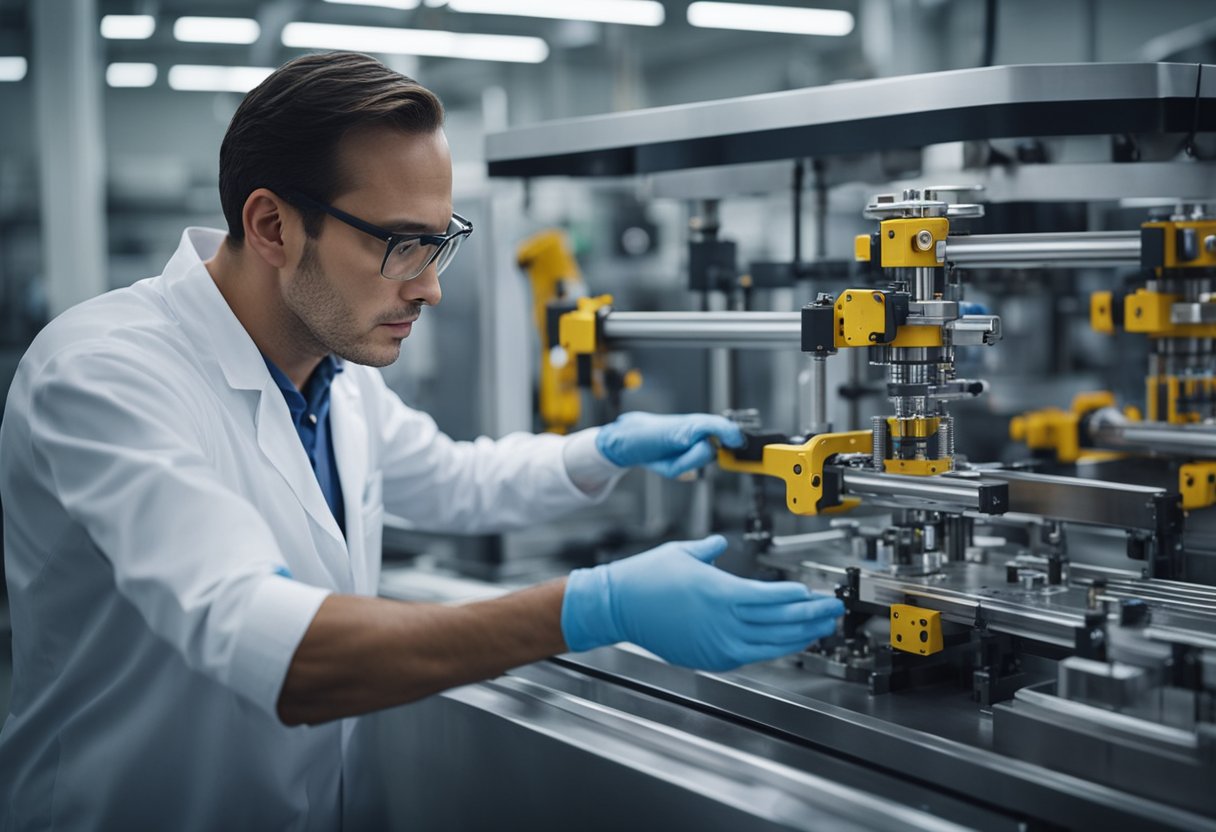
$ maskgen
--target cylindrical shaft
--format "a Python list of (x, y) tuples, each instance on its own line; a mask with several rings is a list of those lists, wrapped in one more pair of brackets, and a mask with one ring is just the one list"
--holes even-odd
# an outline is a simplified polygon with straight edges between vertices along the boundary
[(831, 427), (827, 415), (827, 379), (826, 356), (822, 355), (813, 355), (810, 366), (811, 372), (811, 423), (809, 427), (809, 433), (816, 434), (830, 431)]
[(1127, 421), (1118, 411), (1108, 410), (1100, 412), (1089, 420), (1089, 435), (1092, 443), (1101, 447), (1143, 451), (1182, 456), (1216, 457), (1216, 429), (1205, 425), (1179, 425), (1160, 423), (1139, 423)]
[(760, 348), (786, 348), (801, 344), (801, 312), (618, 312), (609, 312), (603, 323), (603, 335), (610, 345), (619, 347), (638, 346)]
[(1032, 268), (1064, 264), (1118, 265), (1140, 262), (1140, 233), (1136, 231), (1098, 232), (980, 235), (951, 237), (947, 239), (946, 260), (956, 265), (974, 268), (980, 267)]

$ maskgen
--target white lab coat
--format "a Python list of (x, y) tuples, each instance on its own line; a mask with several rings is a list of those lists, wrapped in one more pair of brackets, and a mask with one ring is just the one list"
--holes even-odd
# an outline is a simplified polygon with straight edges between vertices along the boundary
[[(331, 431), (345, 500), (346, 538), (330, 513), (283, 401), (256, 348), (202, 265), (223, 240), (221, 232), (189, 228), (162, 275), (94, 299), (61, 315), (38, 336), (16, 371), (0, 435), (0, 491), (5, 513), (4, 543), (13, 628), (14, 682), (11, 710), (0, 736), (0, 829), (339, 829), (342, 784), (354, 719), (313, 727), (284, 727), (275, 715), (275, 704), (292, 655), (322, 600), (331, 592), (373, 594), (377, 588), (384, 508), (430, 530), (474, 532), (535, 523), (594, 501), (573, 484), (562, 461), (566, 438), (520, 434), (496, 441), (453, 442), (426, 415), (405, 406), (374, 369), (348, 364), (332, 385)], [(274, 574), (284, 566), (295, 579)]]

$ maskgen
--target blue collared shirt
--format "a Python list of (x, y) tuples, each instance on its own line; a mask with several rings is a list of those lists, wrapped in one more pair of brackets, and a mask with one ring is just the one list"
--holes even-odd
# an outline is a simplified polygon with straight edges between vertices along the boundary
[(271, 375), (284, 396), (294, 424), (327, 503), (340, 528), (345, 532), (345, 519), (342, 490), (332, 443), (329, 418), (331, 386), (335, 375), (343, 370), (339, 361), (328, 354), (318, 366), (301, 391), (270, 359), (262, 355)]

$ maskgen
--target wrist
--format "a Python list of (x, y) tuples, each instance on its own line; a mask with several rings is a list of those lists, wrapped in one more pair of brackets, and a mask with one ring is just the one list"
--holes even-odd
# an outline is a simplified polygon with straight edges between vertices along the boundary
[(617, 643), (622, 640), (612, 615), (611, 584), (607, 566), (574, 570), (567, 579), (561, 610), (561, 628), (563, 637), (570, 651), (577, 652)]
[(621, 469), (629, 466), (620, 457), (618, 443), (615, 438), (614, 423), (610, 423), (599, 429), (595, 435), (595, 448), (606, 462)]

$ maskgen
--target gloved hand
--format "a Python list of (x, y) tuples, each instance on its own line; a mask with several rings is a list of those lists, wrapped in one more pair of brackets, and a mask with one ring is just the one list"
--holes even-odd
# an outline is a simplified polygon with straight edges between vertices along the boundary
[(727, 447), (741, 447), (745, 441), (739, 426), (724, 417), (708, 414), (662, 415), (638, 412), (631, 412), (622, 415), (615, 421), (601, 428), (596, 438), (596, 445), (601, 454), (611, 462), (622, 467), (643, 466), (670, 479), (702, 467), (716, 458), (716, 451), (708, 437), (715, 437)]
[(837, 598), (814, 594), (801, 583), (748, 580), (732, 575), (711, 564), (727, 548), (725, 538), (715, 534), (703, 540), (667, 543), (644, 553), (590, 569), (575, 570), (568, 578), (561, 613), (561, 627), (567, 646), (575, 652), (624, 641), (633, 642), (672, 663), (698, 669), (719, 671), (792, 653), (835, 631), (837, 617), (845, 611)]

